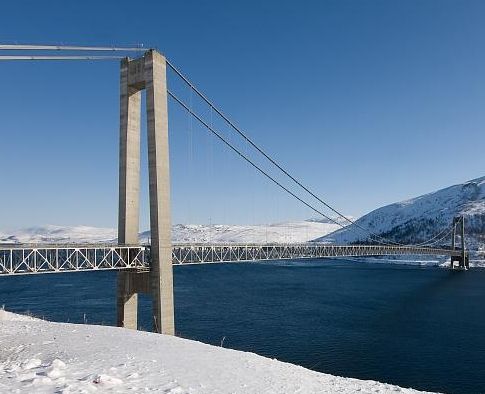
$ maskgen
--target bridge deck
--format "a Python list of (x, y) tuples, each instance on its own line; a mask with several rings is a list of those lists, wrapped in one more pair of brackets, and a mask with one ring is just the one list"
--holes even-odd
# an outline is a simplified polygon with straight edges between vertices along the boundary
[[(76, 244), (72, 245), (0, 245), (0, 275), (13, 275), (33, 273), (61, 272), (95, 270), (126, 269), (147, 270), (150, 266), (150, 245), (102, 245), (98, 244), (86, 245)], [(262, 261), (267, 260), (298, 259), (355, 256), (410, 255), (457, 255), (461, 252), (449, 249), (403, 246), (349, 245), (335, 245), (311, 243), (305, 244), (216, 244), (176, 244), (172, 246), (172, 263), (176, 265), (227, 262)]]

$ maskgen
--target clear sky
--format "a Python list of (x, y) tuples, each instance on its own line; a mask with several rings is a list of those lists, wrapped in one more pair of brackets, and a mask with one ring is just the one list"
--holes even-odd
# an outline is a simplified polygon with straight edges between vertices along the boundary
[[(485, 2), (468, 0), (366, 1), (111, 1), (15, 1), (3, 2), (0, 14), (0, 41), (4, 43), (34, 43), (92, 45), (143, 45), (158, 48), (257, 142), (320, 195), (346, 213), (358, 216), (380, 206), (485, 175)], [(0, 230), (43, 224), (116, 226), (117, 216), (119, 106), (119, 63), (115, 62), (0, 63), (0, 180)], [(306, 218), (317, 215), (288, 198), (224, 148), (171, 102), (170, 121), (173, 222), (198, 223), (257, 223)], [(142, 229), (147, 228), (147, 186), (143, 186)], [(172, 75), (168, 83), (189, 99)]]

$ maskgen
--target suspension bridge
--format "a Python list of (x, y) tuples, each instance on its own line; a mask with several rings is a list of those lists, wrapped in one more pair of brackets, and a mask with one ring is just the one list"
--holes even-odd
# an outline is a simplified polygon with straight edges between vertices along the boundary
[[(456, 217), (449, 226), (428, 239), (415, 244), (405, 245), (378, 235), (349, 218), (326, 202), (294, 176), (239, 128), (178, 69), (157, 50), (138, 47), (125, 48), (36, 45), (0, 45), (1, 61), (120, 60), (120, 114), (118, 244), (0, 245), (0, 276), (104, 270), (119, 270), (117, 289), (117, 325), (137, 329), (137, 297), (140, 292), (152, 295), (154, 331), (174, 335), (173, 265), (220, 263), (355, 256), (429, 255), (450, 257), (450, 268), (468, 269), (468, 253), (465, 248), (465, 226), (463, 217)], [(318, 243), (280, 244), (171, 244), (170, 186), (168, 126), (168, 103), (169, 99), (173, 100), (227, 148), (262, 176), (303, 205), (335, 224), (366, 233), (368, 242), (361, 245), (339, 245)], [(173, 72), (232, 130), (245, 140), (259, 155), (303, 192), (342, 220), (337, 220), (323, 212), (321, 208), (285, 185), (236, 146), (209, 121), (167, 87), (167, 68)], [(141, 95), (144, 90), (146, 94), (146, 109), (148, 145), (149, 200), (151, 241), (149, 245), (141, 245), (138, 239), (139, 225)], [(44, 51), (57, 51), (56, 55), (45, 55)], [(455, 242), (458, 234), (462, 244), (458, 247)], [(126, 54), (138, 54), (131, 58)]]

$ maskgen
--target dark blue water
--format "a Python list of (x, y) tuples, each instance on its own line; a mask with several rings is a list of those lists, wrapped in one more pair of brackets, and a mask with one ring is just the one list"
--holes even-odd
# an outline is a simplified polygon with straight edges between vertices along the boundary
[[(175, 267), (176, 326), (178, 335), (216, 345), (248, 351), (294, 363), (319, 371), (344, 376), (377, 380), (420, 389), (462, 393), (485, 392), (485, 269), (473, 269), (467, 272), (453, 272), (443, 269), (324, 260), (313, 261), (189, 266)], [(31, 313), (56, 321), (84, 322), (84, 314), (89, 323), (113, 324), (115, 320), (115, 272), (95, 272), (11, 277), (0, 277), (0, 303), (14, 311)], [(150, 300), (141, 298), (141, 327), (150, 328)]]

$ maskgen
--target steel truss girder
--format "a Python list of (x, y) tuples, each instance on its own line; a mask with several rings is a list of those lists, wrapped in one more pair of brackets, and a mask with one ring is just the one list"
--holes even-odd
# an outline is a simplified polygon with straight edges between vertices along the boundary
[[(64, 272), (98, 270), (126, 269), (147, 270), (150, 266), (150, 245), (95, 245), (59, 245), (51, 246), (37, 245), (0, 247), (0, 275), (34, 274), (52, 272)], [(312, 243), (302, 244), (176, 244), (172, 246), (172, 263), (177, 265), (232, 262), (259, 261), (337, 257), (381, 256), (386, 255), (454, 255), (461, 252), (449, 249), (405, 246), (349, 245), (336, 245)]]
[(363, 245), (339, 245), (317, 244), (249, 244), (245, 245), (233, 244), (221, 244), (217, 245), (205, 244), (175, 244), (172, 249), (172, 264), (193, 264), (274, 260), (337, 257), (347, 257), (394, 255), (451, 255), (452, 251), (448, 249), (419, 247), (389, 246)]
[(31, 274), (39, 273), (118, 269), (149, 269), (145, 246), (110, 246), (88, 245), (48, 246), (28, 246), (5, 248), (0, 248), (0, 275)]

